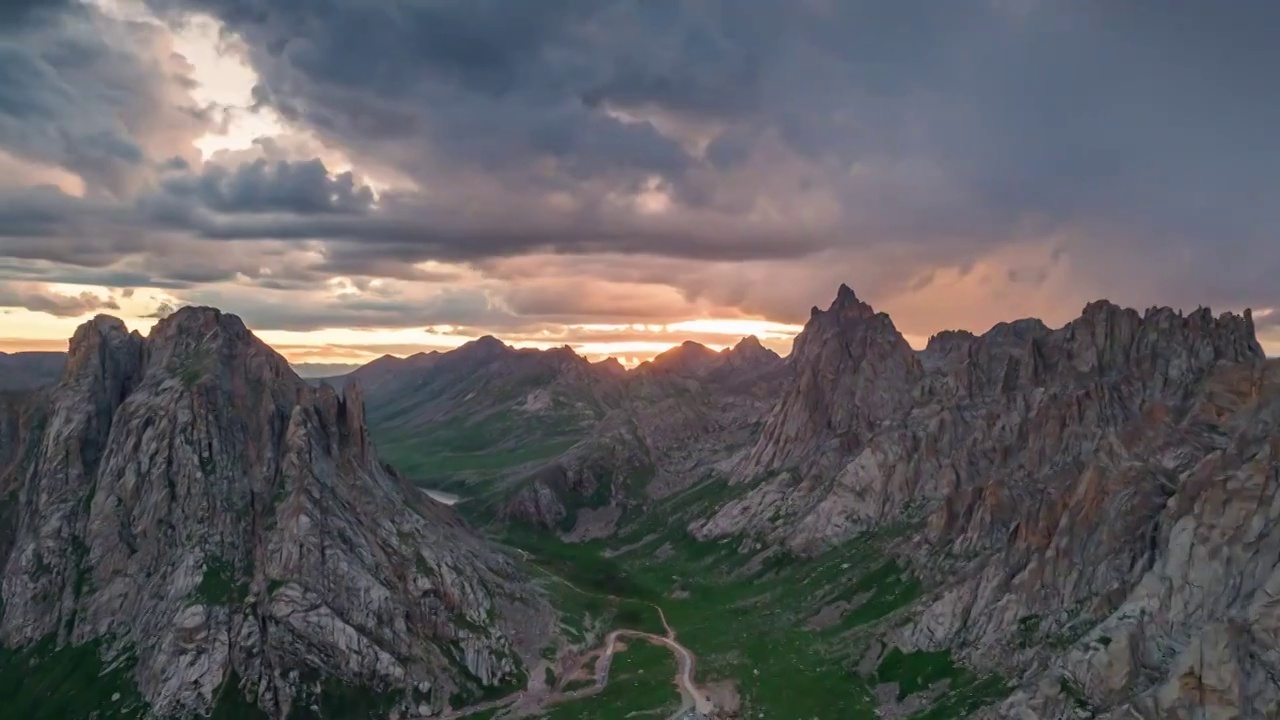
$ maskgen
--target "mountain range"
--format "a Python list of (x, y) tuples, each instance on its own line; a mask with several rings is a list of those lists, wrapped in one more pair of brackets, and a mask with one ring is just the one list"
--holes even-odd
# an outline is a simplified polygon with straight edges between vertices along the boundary
[[(547, 567), (660, 604), (687, 646), (700, 654), (699, 676), (735, 685), (740, 707), (721, 706), (721, 717), (967, 717), (1032, 719), (1280, 718), (1280, 366), (1263, 355), (1249, 314), (1131, 310), (1098, 300), (1060, 329), (1032, 319), (1001, 323), (984, 334), (944, 331), (914, 351), (887, 317), (843, 285), (829, 308), (816, 308), (785, 359), (749, 338), (721, 352), (688, 342), (628, 371), (615, 362), (592, 363), (568, 350), (518, 350), (486, 337), (449, 352), (380, 359), (341, 377), (305, 382), (233, 317), (207, 308), (184, 308), (141, 339), (110, 318), (97, 319), (78, 330), (57, 384), (0, 392), (0, 559), (5, 562), (0, 639), (15, 652), (54, 654), (95, 642), (95, 656), (137, 683), (136, 703), (158, 714), (205, 714), (231, 696), (274, 717), (343, 702), (361, 687), (380, 709), (429, 713), (528, 681), (550, 643), (559, 673), (578, 657), (564, 651), (564, 600), (532, 578)], [(456, 511), (431, 500), (413, 485), (461, 495)], [(494, 541), (526, 546), (533, 555), (512, 556)]]
[(12, 390), (25, 390), (37, 388), (57, 382), (67, 358), (66, 353), (33, 351), (29, 352), (8, 353), (0, 352), (0, 392)]

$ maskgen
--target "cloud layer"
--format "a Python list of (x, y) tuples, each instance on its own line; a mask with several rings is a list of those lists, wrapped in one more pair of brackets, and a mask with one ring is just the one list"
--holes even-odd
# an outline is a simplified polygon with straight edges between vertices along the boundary
[[(1269, 77), (1280, 56), (1268, 30), (1280, 24), (1280, 6), (1261, 0), (1204, 5), (1186, 0), (990, 0), (968, 3), (861, 0), (540, 0), (146, 0), (146, 4), (6, 4), (0, 39), (0, 171), (0, 200), (0, 276), (11, 282), (163, 288), (174, 302), (217, 302), (265, 329), (454, 326), (516, 335), (569, 326), (745, 317), (795, 323), (846, 281), (915, 337), (954, 325), (980, 330), (1009, 316), (1036, 315), (1060, 323), (1096, 296), (1138, 305), (1279, 308), (1280, 93)], [(242, 106), (204, 102), (197, 69), (177, 51), (194, 17), (214, 18), (224, 31), (220, 52), (251, 67), (258, 79)], [(278, 120), (282, 133), (206, 157), (195, 144), (252, 114)]]

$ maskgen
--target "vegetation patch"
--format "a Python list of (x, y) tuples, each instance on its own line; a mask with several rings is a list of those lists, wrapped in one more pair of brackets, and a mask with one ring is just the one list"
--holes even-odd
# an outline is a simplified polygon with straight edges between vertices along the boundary
[(581, 419), (571, 417), (545, 418), (533, 424), (516, 413), (495, 413), (472, 422), (438, 423), (408, 431), (394, 428), (394, 421), (371, 418), (372, 430), (382, 456), (399, 470), (414, 481), (443, 489), (456, 489), (461, 485), (457, 475), (491, 476), (516, 467), (554, 458), (569, 449), (586, 434)]
[[(603, 543), (568, 544), (527, 532), (505, 535), (505, 540), (529, 551), (529, 559), (551, 573), (564, 572), (568, 582), (582, 581), (584, 589), (608, 590), (660, 606), (683, 643), (698, 655), (698, 681), (732, 678), (742, 690), (744, 710), (777, 717), (873, 718), (870, 690), (863, 680), (831, 656), (824, 637), (803, 629), (803, 620), (824, 598), (855, 585), (860, 575), (844, 575), (835, 557), (819, 562), (780, 562), (749, 576), (733, 577), (730, 571), (748, 559), (736, 553), (733, 542), (699, 543), (681, 533), (668, 533), (638, 549), (606, 559)], [(638, 628), (661, 634), (661, 622), (654, 609), (650, 626)], [(610, 627), (627, 626), (625, 614), (620, 612)], [(554, 598), (564, 610), (565, 594), (554, 594)], [(578, 597), (575, 602), (591, 603), (593, 599)], [(669, 686), (672, 676), (663, 679)]]
[(245, 602), (249, 592), (248, 583), (238, 576), (232, 564), (220, 558), (207, 559), (202, 577), (193, 594), (193, 599), (200, 604), (213, 605), (237, 605)]
[[(1007, 695), (1009, 689), (1000, 677), (978, 677), (951, 662), (949, 654), (891, 656), (880, 670), (885, 679), (862, 678), (851, 666), (850, 648), (921, 595), (921, 584), (882, 549), (902, 531), (896, 527), (868, 534), (808, 560), (776, 552), (761, 563), (739, 552), (740, 539), (701, 543), (680, 530), (636, 526), (611, 546), (601, 542), (567, 544), (527, 527), (508, 527), (500, 539), (526, 551), (528, 559), (547, 573), (586, 591), (632, 598), (661, 607), (681, 642), (698, 655), (697, 679), (701, 684), (725, 678), (734, 681), (741, 693), (743, 716), (858, 719), (875, 717), (874, 683), (897, 681), (907, 694), (947, 681), (946, 689), (913, 720), (960, 718)], [(567, 617), (606, 613), (599, 597), (553, 591), (553, 599)], [(821, 631), (807, 630), (805, 621), (833, 603), (848, 606), (838, 623)], [(714, 503), (723, 486), (706, 484), (693, 489), (694, 502)], [(602, 625), (606, 630), (623, 625), (617, 615)], [(564, 717), (607, 717), (587, 714)]]
[(216, 359), (212, 352), (207, 349), (200, 348), (192, 351), (179, 361), (175, 369), (177, 377), (184, 386), (189, 389), (193, 387), (203, 379), (215, 367)]
[(1060, 690), (1062, 694), (1071, 699), (1076, 708), (1087, 713), (1091, 714), (1093, 710), (1083, 691), (1078, 687), (1067, 677), (1060, 678)]
[(1017, 632), (1018, 646), (1025, 649), (1032, 646), (1035, 642), (1039, 635), (1040, 625), (1040, 618), (1036, 615), (1028, 615), (1019, 619), (1017, 623)]
[(911, 716), (911, 720), (952, 720), (966, 717), (979, 709), (1007, 696), (1011, 689), (1003, 679), (996, 675), (978, 676), (953, 661), (950, 651), (918, 651), (906, 653), (895, 647), (881, 661), (873, 676), (877, 683), (897, 683), (899, 702), (918, 692), (926, 691), (945, 682), (945, 690), (934, 700), (929, 708)]
[(103, 645), (99, 641), (78, 645), (56, 646), (55, 638), (51, 636), (31, 646), (18, 649), (0, 648), (0, 705), (4, 716), (26, 720), (131, 720), (146, 716), (148, 706), (140, 695), (132, 676), (135, 660), (127, 655), (107, 661), (102, 658)]
[(255, 703), (246, 697), (242, 689), (239, 675), (233, 669), (219, 688), (215, 696), (213, 708), (209, 720), (270, 720), (270, 716)]
[(314, 692), (308, 697), (301, 698), (288, 720), (322, 720), (336, 718), (347, 720), (382, 720), (393, 710), (400, 696), (396, 693), (379, 691), (367, 686), (353, 685), (334, 679), (326, 679), (316, 683)]

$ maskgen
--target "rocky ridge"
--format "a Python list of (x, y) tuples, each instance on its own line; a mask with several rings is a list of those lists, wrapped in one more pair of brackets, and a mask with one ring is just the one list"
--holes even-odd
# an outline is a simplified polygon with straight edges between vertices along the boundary
[(0, 405), (1, 469), (0, 560), (3, 564), (1, 638), (6, 646), (99, 644), (111, 664), (132, 663), (132, 676), (156, 717), (205, 715), (220, 702), (240, 697), (271, 718), (322, 714), (334, 695), (359, 691), (382, 711), (432, 713), (494, 688), (522, 683), (524, 668), (555, 626), (551, 610), (509, 561), (472, 534), (450, 509), (427, 498), (380, 461), (368, 434), (360, 389), (313, 388), (296, 376), (283, 358), (252, 336), (238, 318), (207, 308), (185, 308), (158, 323), (148, 338), (129, 332), (119, 320), (101, 316), (77, 329), (60, 382), (43, 395), (8, 396)]
[(546, 463), (510, 474), (515, 491), (501, 508), (502, 516), (561, 531), (572, 540), (611, 536), (627, 511), (639, 512), (648, 501), (666, 496), (720, 472), (750, 446), (767, 411), (791, 373), (786, 362), (751, 336), (732, 347), (718, 352), (688, 341), (619, 377), (613, 406), (580, 442)]
[(719, 352), (693, 342), (684, 343), (629, 371), (614, 359), (592, 363), (566, 347), (549, 350), (515, 349), (487, 336), (448, 352), (381, 358), (344, 377), (324, 381), (339, 386), (354, 379), (364, 385), (371, 405), (370, 424), (382, 447), (417, 480), (446, 489), (485, 494), (480, 500), (502, 517), (521, 519), (577, 538), (610, 533), (627, 508), (637, 509), (647, 497), (660, 497), (707, 475), (749, 445), (789, 371), (786, 363), (752, 336)]
[(1034, 319), (1003, 324), (982, 335), (954, 332), (937, 335), (920, 353), (912, 352), (890, 321), (843, 287), (828, 311), (815, 310), (790, 358), (795, 373), (749, 453), (724, 476), (734, 489), (728, 501), (689, 528), (699, 538), (743, 537), (745, 547), (783, 548), (804, 557), (871, 531), (898, 533), (890, 548), (932, 591), (900, 615), (867, 660), (895, 645), (906, 650), (950, 650), (969, 664), (1014, 678), (1019, 690), (987, 715), (1004, 718), (1280, 718), (1280, 459), (1274, 433), (1280, 413), (1280, 369), (1262, 355), (1249, 313), (1214, 316), (1205, 308), (1186, 315), (1161, 307), (1140, 313), (1102, 301), (1089, 304), (1079, 318), (1054, 331)]
[(67, 357), (64, 353), (52, 352), (33, 352), (8, 353), (0, 352), (0, 392), (31, 390), (57, 382)]

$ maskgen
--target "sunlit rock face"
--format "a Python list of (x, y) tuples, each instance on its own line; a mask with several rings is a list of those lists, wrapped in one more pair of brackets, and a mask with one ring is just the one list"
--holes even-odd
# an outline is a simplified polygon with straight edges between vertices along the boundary
[(313, 388), (296, 376), (284, 359), (254, 337), (236, 317), (208, 308), (185, 308), (157, 324), (148, 338), (127, 331), (119, 320), (100, 316), (76, 330), (61, 381), (44, 396), (11, 402), (0, 415), (6, 445), (0, 458), (1, 486), (15, 502), (5, 503), (3, 601), (0, 635), (7, 646), (23, 646), (52, 636), (60, 644), (100, 641), (111, 656), (136, 658), (134, 677), (156, 716), (206, 714), (229, 685), (272, 716), (285, 717), (324, 681), (366, 687), (402, 708), (437, 711), (454, 697), (519, 680), (553, 622), (550, 610), (507, 560), (470, 533), (450, 510), (411, 487), (380, 461), (367, 432), (360, 389)]

